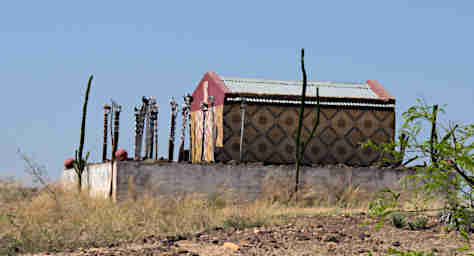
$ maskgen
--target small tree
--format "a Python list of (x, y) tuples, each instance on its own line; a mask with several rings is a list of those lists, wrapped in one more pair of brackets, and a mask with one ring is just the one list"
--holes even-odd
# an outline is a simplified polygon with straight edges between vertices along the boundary
[[(436, 105), (430, 106), (417, 99), (418, 104), (411, 107), (402, 114), (404, 122), (400, 131), (400, 141), (379, 145), (369, 140), (361, 146), (366, 147), (371, 147), (382, 153), (383, 162), (395, 166), (404, 165), (414, 160), (423, 161), (424, 165), (416, 167), (416, 174), (410, 177), (413, 183), (429, 194), (438, 193), (446, 195), (446, 207), (452, 212), (454, 219), (459, 219), (456, 224), (462, 233), (469, 232), (472, 217), (465, 213), (466, 207), (473, 207), (472, 202), (474, 179), (473, 165), (474, 161), (474, 124), (450, 123), (443, 126), (440, 122), (438, 117), (439, 113), (445, 113), (444, 107)], [(413, 156), (410, 160), (403, 162), (405, 153), (409, 153)], [(423, 137), (422, 133), (423, 129), (430, 130), (429, 136)], [(470, 200), (470, 206), (465, 205)], [(398, 146), (400, 150), (396, 150)]]
[(305, 142), (301, 142), (301, 132), (303, 124), (305, 103), (306, 99), (307, 81), (307, 76), (304, 63), (304, 47), (301, 51), (301, 64), (303, 79), (301, 99), (299, 114), (298, 124), (296, 136), (296, 164), (295, 187), (295, 193), (298, 192), (300, 167), (304, 157), (304, 153), (312, 138), (314, 137), (316, 129), (319, 125), (320, 113), (319, 88), (318, 86), (316, 89), (316, 95), (317, 99), (316, 110), (316, 117), (314, 125), (309, 136)]
[(82, 175), (86, 166), (90, 153), (89, 151), (83, 159), (83, 151), (85, 136), (85, 131), (86, 119), (88, 99), (91, 85), (93, 79), (93, 75), (90, 75), (86, 91), (85, 98), (82, 111), (82, 119), (80, 133), (80, 141), (78, 150), (75, 151), (75, 158), (73, 163), (73, 167), (77, 176), (77, 183), (79, 192), (81, 191), (82, 183)]

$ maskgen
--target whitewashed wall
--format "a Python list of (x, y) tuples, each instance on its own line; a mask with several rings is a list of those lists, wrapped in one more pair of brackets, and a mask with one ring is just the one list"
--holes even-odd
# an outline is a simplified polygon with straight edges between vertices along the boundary
[[(109, 195), (111, 187), (111, 182), (113, 182), (111, 168), (111, 163), (99, 163), (95, 164), (89, 164), (84, 171), (82, 175), (82, 191), (88, 190), (90, 196), (101, 197), (107, 198)], [(61, 180), (61, 184), (68, 188), (76, 188), (77, 176), (74, 169), (66, 169), (62, 171)]]

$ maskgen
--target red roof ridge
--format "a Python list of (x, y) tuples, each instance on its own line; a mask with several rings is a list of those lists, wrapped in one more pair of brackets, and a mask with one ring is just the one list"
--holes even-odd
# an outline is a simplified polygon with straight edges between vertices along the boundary
[(375, 80), (367, 80), (367, 83), (372, 91), (379, 97), (383, 100), (390, 100), (395, 98), (377, 81)]
[(206, 75), (207, 75), (212, 79), (220, 86), (221, 86), (225, 93), (231, 92), (231, 91), (225, 84), (219, 75), (218, 76), (216, 72), (206, 72), (205, 76)]

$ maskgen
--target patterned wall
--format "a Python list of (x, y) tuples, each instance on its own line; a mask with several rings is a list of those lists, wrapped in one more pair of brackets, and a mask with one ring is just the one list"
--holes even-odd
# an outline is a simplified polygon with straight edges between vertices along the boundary
[[(394, 138), (394, 130), (395, 114), (393, 109), (379, 110), (353, 109), (332, 107), (321, 107), (320, 124), (316, 130), (316, 134), (308, 146), (304, 160), (311, 163), (331, 164), (344, 163), (351, 165), (368, 165), (378, 157), (378, 153), (369, 149), (360, 149), (357, 143), (370, 139), (379, 143), (388, 142)], [(288, 106), (260, 104), (247, 104), (244, 134), (244, 161), (252, 161), (278, 163), (295, 163), (295, 143), (298, 115), (298, 106)], [(233, 104), (225, 103), (223, 111), (223, 147), (216, 147), (216, 161), (239, 160), (241, 115), (240, 104)], [(316, 117), (314, 108), (306, 107), (304, 117), (302, 133), (303, 137), (308, 137)]]

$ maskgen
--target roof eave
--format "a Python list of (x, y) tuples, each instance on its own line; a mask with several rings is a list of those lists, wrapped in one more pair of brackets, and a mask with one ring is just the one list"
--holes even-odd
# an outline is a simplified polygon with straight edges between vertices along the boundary
[[(395, 104), (395, 98), (368, 98), (346, 97), (330, 97), (320, 96), (320, 101), (333, 102), (365, 102), (369, 103), (390, 104)], [(246, 93), (229, 92), (225, 93), (225, 98), (232, 97), (238, 97), (261, 98), (274, 99), (295, 100), (300, 100), (301, 96), (299, 95), (293, 95), (271, 94), (266, 94)], [(308, 101), (315, 101), (318, 97), (311, 96), (307, 96), (306, 99)]]

